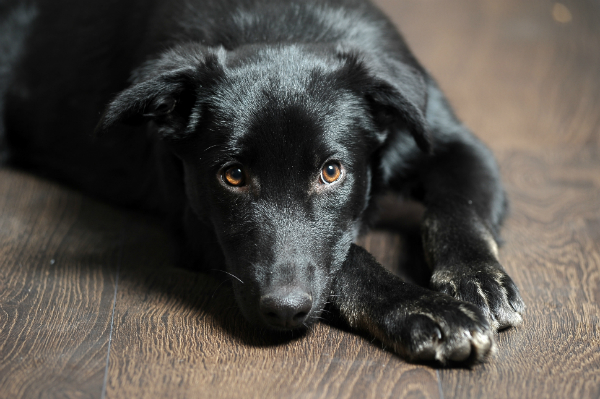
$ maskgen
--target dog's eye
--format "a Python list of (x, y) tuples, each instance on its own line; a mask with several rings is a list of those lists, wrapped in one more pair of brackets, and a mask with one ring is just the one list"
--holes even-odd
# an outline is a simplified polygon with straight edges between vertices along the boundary
[(236, 187), (240, 187), (245, 185), (245, 174), (242, 165), (234, 165), (229, 167), (224, 171), (223, 175), (225, 182), (229, 185)]
[(339, 179), (341, 175), (341, 168), (339, 163), (333, 161), (325, 164), (321, 172), (321, 179), (323, 183), (328, 184), (333, 183)]

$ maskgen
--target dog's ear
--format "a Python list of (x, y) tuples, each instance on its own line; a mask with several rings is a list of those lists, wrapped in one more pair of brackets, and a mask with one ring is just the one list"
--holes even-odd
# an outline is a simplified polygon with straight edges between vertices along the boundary
[(177, 138), (185, 136), (195, 127), (190, 125), (191, 120), (195, 122), (199, 120), (201, 110), (196, 106), (198, 98), (206, 88), (222, 74), (220, 55), (224, 50), (217, 50), (195, 45), (188, 45), (169, 50), (158, 59), (146, 63), (134, 72), (132, 78), (133, 84), (115, 97), (108, 105), (100, 118), (95, 130), (95, 134), (106, 133), (120, 124), (138, 125), (151, 120), (155, 123), (160, 138)]
[(425, 117), (427, 98), (427, 89), (426, 76), (418, 64), (409, 65), (397, 60), (386, 59), (385, 56), (377, 57), (365, 53), (347, 52), (337, 53), (344, 60), (344, 65), (338, 73), (351, 90), (358, 92), (364, 97), (369, 105), (373, 119), (379, 130), (378, 141), (383, 143), (394, 128), (405, 128), (410, 132), (419, 148), (425, 152), (430, 152), (432, 144)]

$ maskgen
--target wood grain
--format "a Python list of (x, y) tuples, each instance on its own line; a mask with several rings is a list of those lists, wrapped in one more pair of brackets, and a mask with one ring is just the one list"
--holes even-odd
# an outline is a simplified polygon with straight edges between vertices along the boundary
[[(269, 338), (249, 325), (238, 311), (228, 281), (173, 268), (164, 246), (167, 239), (161, 231), (138, 220), (128, 225), (121, 269), (108, 377), (107, 397), (116, 398), (144, 397), (171, 398), (177, 397), (252, 398), (278, 397), (303, 398), (359, 398), (404, 397), (439, 398), (439, 393), (435, 370), (402, 362), (396, 356), (377, 347), (364, 338), (321, 324), (304, 336), (285, 335)], [(391, 244), (395, 237), (386, 237), (382, 240)], [(392, 263), (398, 259), (387, 257)]]
[(113, 305), (115, 268), (119, 250), (121, 217), (120, 213), (58, 186), (14, 171), (0, 169), (0, 398), (96, 398), (100, 396), (105, 370), (111, 315)]
[(594, 1), (564, 1), (573, 19), (568, 24), (555, 21), (552, 14), (554, 2), (490, 1), (391, 1), (380, 2), (400, 25), (418, 56), (440, 81), (462, 119), (492, 148), (499, 158), (508, 194), (512, 202), (512, 211), (504, 230), (505, 245), (500, 258), (520, 288), (528, 307), (522, 327), (498, 334), (498, 355), (493, 361), (472, 371), (440, 370), (443, 398), (598, 398), (600, 393), (600, 136), (600, 6)]
[[(137, 397), (178, 398), (197, 397), (242, 398), (254, 397), (331, 398), (600, 398), (600, 81), (600, 7), (595, 0), (564, 1), (572, 20), (564, 24), (553, 19), (554, 2), (507, 0), (377, 0), (399, 26), (419, 59), (437, 78), (460, 116), (497, 154), (513, 209), (504, 229), (505, 244), (499, 256), (519, 287), (528, 306), (523, 326), (497, 334), (498, 354), (486, 364), (470, 370), (439, 370), (408, 364), (366, 339), (321, 323), (304, 336), (272, 337), (248, 327), (236, 308), (228, 281), (175, 268), (169, 255), (168, 237), (152, 220), (105, 206), (58, 185), (11, 170), (0, 169), (0, 398), (79, 397), (133, 398)], [(360, 241), (387, 267), (421, 284), (427, 279), (408, 255), (420, 252), (411, 232), (421, 210), (412, 206), (385, 216), (407, 219), (407, 236), (377, 230)], [(111, 319), (115, 291), (114, 324)]]

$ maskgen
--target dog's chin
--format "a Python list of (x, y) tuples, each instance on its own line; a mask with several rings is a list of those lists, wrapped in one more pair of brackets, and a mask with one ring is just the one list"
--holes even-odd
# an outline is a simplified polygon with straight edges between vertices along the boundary
[(299, 331), (304, 331), (310, 329), (315, 323), (318, 320), (319, 316), (312, 313), (317, 313), (311, 311), (306, 317), (305, 319), (298, 323), (295, 323), (291, 325), (284, 325), (273, 323), (265, 317), (261, 316), (259, 321), (258, 319), (256, 324), (259, 324), (259, 327), (268, 329), (272, 331), (280, 332)]
[(270, 324), (263, 322), (262, 321), (258, 327), (262, 329), (263, 328), (273, 333), (297, 332), (302, 332), (306, 331), (310, 329), (311, 325), (307, 323), (292, 327), (283, 327)]
[(285, 323), (275, 322), (259, 312), (258, 309), (250, 309), (238, 303), (241, 312), (244, 317), (250, 324), (259, 329), (274, 332), (288, 332), (305, 331), (311, 328), (320, 317), (320, 312), (312, 310), (301, 321), (294, 323)]

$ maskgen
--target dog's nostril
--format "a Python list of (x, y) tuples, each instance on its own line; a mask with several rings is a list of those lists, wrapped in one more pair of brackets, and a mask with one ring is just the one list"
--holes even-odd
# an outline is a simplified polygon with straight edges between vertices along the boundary
[(300, 312), (293, 316), (293, 320), (296, 321), (300, 320), (300, 318), (302, 322), (303, 321), (305, 320), (308, 314), (307, 312)]
[(266, 322), (273, 326), (281, 328), (295, 328), (301, 326), (304, 321), (307, 317), (312, 307), (312, 299), (309, 294), (299, 289), (292, 289), (285, 287), (263, 296), (260, 301), (260, 309)]

